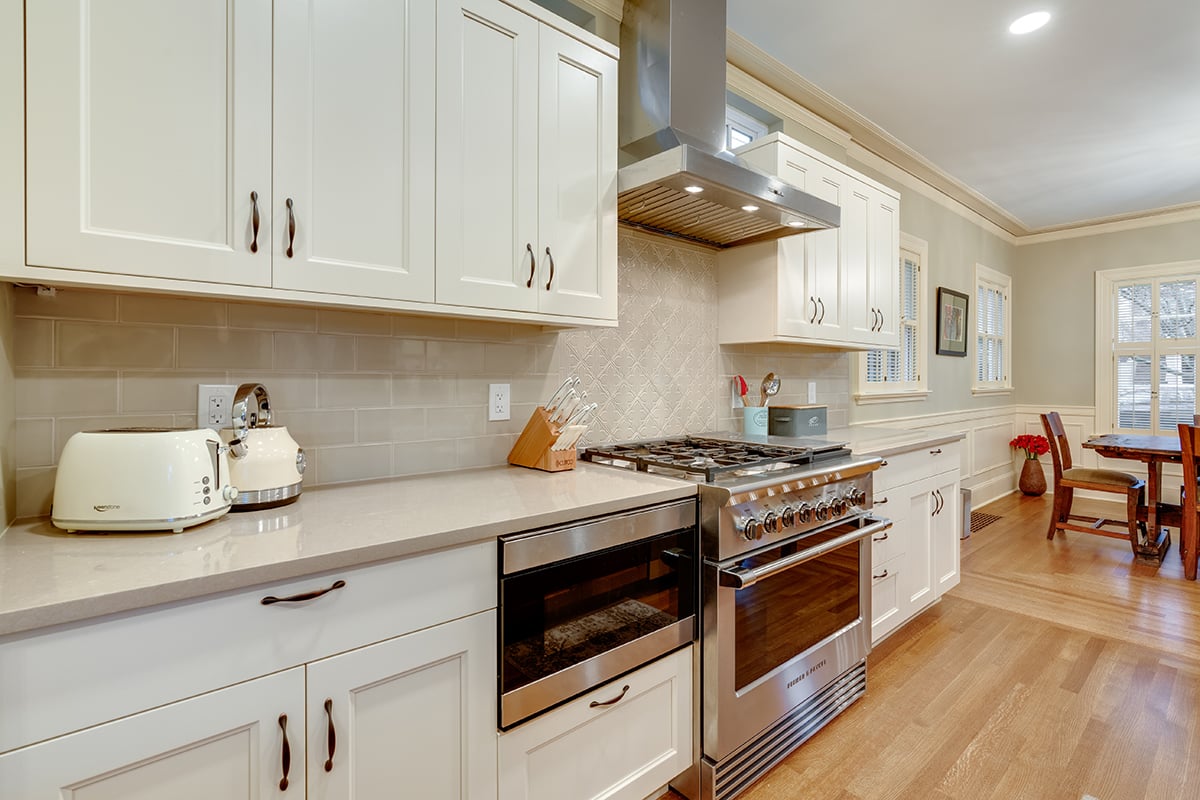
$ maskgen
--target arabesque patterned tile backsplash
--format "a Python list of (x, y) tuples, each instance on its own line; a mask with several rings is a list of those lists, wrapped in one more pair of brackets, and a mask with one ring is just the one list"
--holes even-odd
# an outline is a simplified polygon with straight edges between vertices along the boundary
[[(310, 468), (304, 479), (311, 485), (501, 464), (530, 414), (567, 375), (577, 375), (599, 411), (584, 442), (625, 440), (740, 426), (730, 407), (729, 377), (740, 372), (755, 387), (764, 372), (774, 370), (785, 382), (777, 402), (797, 402), (805, 380), (818, 381), (818, 401), (830, 405), (830, 425), (845, 424), (849, 396), (847, 356), (777, 346), (717, 347), (717, 291), (714, 253), (656, 237), (622, 231), (619, 240), (619, 327), (552, 331), (529, 325), (320, 308), (63, 289), (46, 298), (29, 288), (15, 289), (15, 365), (17, 516), (48, 514), (57, 459), (66, 440), (76, 431), (104, 427), (195, 425), (197, 383), (261, 382), (269, 389), (277, 418), (308, 451)], [(486, 412), (488, 383), (509, 382), (512, 388), (512, 420), (489, 423)]]

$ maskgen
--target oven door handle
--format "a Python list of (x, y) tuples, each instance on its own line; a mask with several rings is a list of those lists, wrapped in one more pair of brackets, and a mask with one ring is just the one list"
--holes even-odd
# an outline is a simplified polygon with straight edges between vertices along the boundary
[(752, 569), (718, 569), (719, 586), (731, 588), (736, 590), (746, 588), (765, 578), (772, 576), (798, 565), (825, 555), (834, 550), (891, 528), (893, 522), (888, 519), (870, 518), (868, 524), (851, 532), (813, 547), (776, 560)]

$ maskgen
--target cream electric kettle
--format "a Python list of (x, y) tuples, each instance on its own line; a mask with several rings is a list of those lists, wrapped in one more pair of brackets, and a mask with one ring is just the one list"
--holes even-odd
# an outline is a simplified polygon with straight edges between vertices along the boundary
[(229, 446), (229, 468), (232, 482), (238, 489), (238, 495), (233, 501), (231, 510), (254, 510), (280, 506), (296, 501), (301, 493), (303, 475), (306, 465), (305, 453), (284, 427), (272, 427), (269, 395), (262, 384), (242, 384), (237, 389), (231, 410), (232, 428), (221, 431), (221, 437)]

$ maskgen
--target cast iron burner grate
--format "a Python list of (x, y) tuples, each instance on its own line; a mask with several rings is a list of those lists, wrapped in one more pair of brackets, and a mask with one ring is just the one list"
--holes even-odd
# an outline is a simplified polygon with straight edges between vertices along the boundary
[(781, 463), (800, 465), (812, 463), (814, 459), (813, 448), (770, 445), (748, 442), (689, 437), (591, 447), (582, 452), (583, 459), (590, 461), (602, 459), (632, 463), (640, 471), (646, 471), (652, 467), (673, 469), (704, 476), (706, 481), (713, 482), (719, 475), (735, 471), (762, 468)]

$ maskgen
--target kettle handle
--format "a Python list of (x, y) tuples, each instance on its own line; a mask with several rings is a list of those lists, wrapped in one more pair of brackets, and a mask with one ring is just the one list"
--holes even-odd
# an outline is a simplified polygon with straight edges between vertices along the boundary
[(238, 386), (231, 410), (231, 423), (235, 431), (258, 427), (269, 427), (271, 423), (271, 415), (269, 394), (262, 384), (254, 383), (246, 383)]

